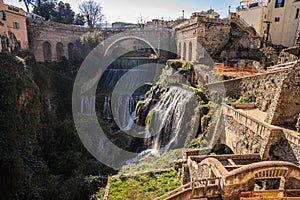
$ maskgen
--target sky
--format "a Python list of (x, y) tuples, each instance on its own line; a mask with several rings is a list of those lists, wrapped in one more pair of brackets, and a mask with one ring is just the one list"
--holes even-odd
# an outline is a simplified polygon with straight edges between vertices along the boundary
[[(185, 12), (185, 17), (189, 18), (193, 12), (205, 10), (212, 8), (221, 14), (221, 17), (228, 17), (228, 7), (230, 4), (232, 12), (239, 4), (240, 0), (93, 0), (100, 4), (103, 8), (103, 13), (105, 17), (105, 21), (109, 23), (116, 22), (126, 22), (137, 23), (139, 17), (141, 17), (147, 21), (151, 21), (153, 19), (176, 20), (180, 16), (182, 16), (182, 10), (186, 11)], [(78, 5), (85, 0), (61, 0), (65, 3), (70, 3), (72, 9), (75, 13), (79, 13)], [(26, 10), (24, 4), (18, 0), (4, 0), (4, 3), (10, 4), (15, 6), (20, 7)]]

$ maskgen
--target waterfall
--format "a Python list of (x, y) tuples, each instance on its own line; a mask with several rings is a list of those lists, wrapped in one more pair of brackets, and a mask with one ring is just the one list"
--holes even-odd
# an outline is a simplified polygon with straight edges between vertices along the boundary
[[(184, 148), (183, 147), (194, 139), (198, 128), (198, 124), (192, 124), (192, 117), (198, 119), (199, 114), (197, 114), (198, 102), (193, 91), (173, 86), (166, 90), (156, 104), (152, 108), (150, 103), (147, 107), (151, 106), (147, 115), (146, 121), (144, 145), (146, 150), (140, 153), (139, 155), (132, 159), (127, 161), (126, 164), (136, 163), (138, 161), (150, 157), (157, 157), (172, 149)], [(145, 101), (150, 102), (157, 95), (154, 95)], [(151, 92), (155, 93), (157, 88)]]
[[(137, 95), (133, 94), (133, 95), (129, 97), (129, 101), (128, 106), (124, 106), (127, 102), (127, 96), (118, 96), (118, 98), (116, 103), (111, 109), (111, 98), (109, 95), (105, 96), (105, 99), (103, 107), (103, 114), (105, 119), (109, 120), (113, 119), (118, 122), (119, 128), (124, 131), (130, 130), (134, 122), (135, 112), (135, 108), (139, 100), (144, 100), (144, 95)], [(112, 111), (118, 114), (118, 116), (112, 116)], [(126, 111), (127, 108), (129, 112), (129, 116)]]
[(170, 87), (163, 95), (160, 100), (153, 109), (149, 112), (147, 117), (148, 123), (146, 129), (146, 133), (148, 137), (145, 141), (145, 145), (149, 144), (149, 140), (151, 140), (150, 144), (153, 151), (162, 154), (166, 152), (171, 149), (180, 148), (184, 147), (184, 145), (191, 137), (187, 135), (190, 131), (192, 126), (190, 123), (192, 118), (195, 114), (195, 108), (197, 108), (197, 101), (194, 96), (194, 92), (178, 87)]
[(110, 120), (112, 119), (112, 115), (110, 103), (110, 96), (105, 96), (105, 98), (103, 108), (103, 115), (105, 119)]
[(94, 94), (93, 96), (82, 96), (81, 99), (81, 113), (87, 116), (91, 116), (96, 114), (95, 107), (96, 98)]

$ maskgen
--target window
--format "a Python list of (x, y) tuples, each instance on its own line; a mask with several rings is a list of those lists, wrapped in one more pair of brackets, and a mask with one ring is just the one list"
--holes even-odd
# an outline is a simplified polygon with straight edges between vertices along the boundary
[(275, 7), (275, 8), (279, 8), (284, 7), (285, 0), (276, 0)]
[(276, 17), (275, 20), (275, 22), (280, 22), (280, 17)]
[(6, 16), (5, 11), (0, 11), (0, 19), (2, 20), (6, 20)]
[(298, 19), (299, 17), (299, 8), (297, 8), (296, 13), (295, 19)]
[(13, 22), (13, 28), (16, 29), (20, 29), (20, 24), (17, 22)]

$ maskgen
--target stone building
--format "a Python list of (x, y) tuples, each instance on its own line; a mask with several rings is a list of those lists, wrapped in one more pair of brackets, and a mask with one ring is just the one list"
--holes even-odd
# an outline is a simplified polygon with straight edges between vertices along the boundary
[(1, 42), (0, 51), (12, 51), (18, 49), (28, 49), (28, 39), (27, 35), (26, 18), (26, 12), (23, 10), (14, 6), (5, 4), (4, 5), (3, 0), (0, 0), (0, 32)]
[(220, 14), (214, 11), (214, 9), (210, 9), (206, 11), (196, 12), (192, 13), (192, 15), (193, 17), (200, 16), (208, 18), (220, 18)]
[(36, 60), (40, 62), (49, 61), (55, 61), (60, 60), (64, 58), (72, 60), (72, 59), (77, 58), (76, 52), (80, 52), (80, 49), (76, 49), (76, 42), (79, 41), (81, 36), (85, 33), (89, 32), (88, 28), (71, 25), (62, 24), (53, 22), (48, 22), (39, 20), (35, 20), (27, 19), (27, 23), (29, 40), (29, 49), (35, 56)]
[(228, 43), (230, 35), (230, 30), (231, 28), (228, 20), (208, 18), (204, 17), (195, 16), (190, 19), (185, 21), (174, 27), (176, 32), (177, 44), (177, 49), (179, 57), (183, 59), (188, 61), (192, 61), (199, 60), (205, 57), (207, 51), (210, 55), (214, 55), (222, 51), (223, 47)]
[(255, 29), (259, 36), (263, 38), (266, 41), (274, 43), (272, 44), (287, 46), (285, 47), (293, 46), (300, 43), (297, 41), (299, 37), (299, 17), (300, 1), (294, 0), (265, 0), (261, 1), (257, 0), (244, 0), (236, 10), (237, 17), (245, 24), (247, 24)]

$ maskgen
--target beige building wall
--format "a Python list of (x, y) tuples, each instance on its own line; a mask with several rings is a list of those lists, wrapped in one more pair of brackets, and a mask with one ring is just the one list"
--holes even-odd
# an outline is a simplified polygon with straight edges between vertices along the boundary
[(264, 16), (264, 13), (265, 9), (263, 9), (263, 5), (260, 5), (260, 6), (252, 8), (247, 8), (240, 10), (237, 11), (237, 13), (243, 21), (244, 19), (246, 23), (254, 28), (255, 28), (256, 32), (260, 35), (262, 36), (264, 31), (263, 30), (263, 25), (262, 20)]
[[(26, 12), (23, 10), (19, 8), (10, 5), (4, 4), (3, 5), (3, 0), (0, 0), (0, 9), (1, 13), (0, 24), (0, 34), (1, 36), (5, 36), (9, 38), (9, 34), (7, 33), (11, 32), (15, 34), (16, 39), (20, 42), (21, 48), (21, 49), (25, 50), (28, 49), (28, 39), (26, 23)], [(0, 45), (0, 49), (2, 52), (2, 45)]]
[(268, 5), (269, 12), (270, 18), (270, 34), (272, 43), (276, 44), (280, 44), (284, 46), (291, 46), (295, 45), (298, 36), (299, 22), (300, 15), (299, 14), (297, 19), (296, 17), (297, 9), (300, 9), (300, 3), (299, 1), (291, 0), (285, 0), (285, 4), (284, 7), (276, 8), (275, 7), (276, 0), (272, 0)]
[(263, 3), (259, 3), (259, 7), (241, 9), (237, 9), (237, 15), (238, 15), (247, 22), (250, 26), (254, 27), (261, 37), (263, 37), (265, 32), (269, 32), (269, 41), (277, 45), (282, 45), (287, 47), (295, 45), (299, 34), (299, 24), (300, 12), (296, 18), (297, 9), (300, 9), (300, 1), (290, 0), (285, 0), (283, 7), (279, 7), (275, 8), (276, 0), (266, 0)]

